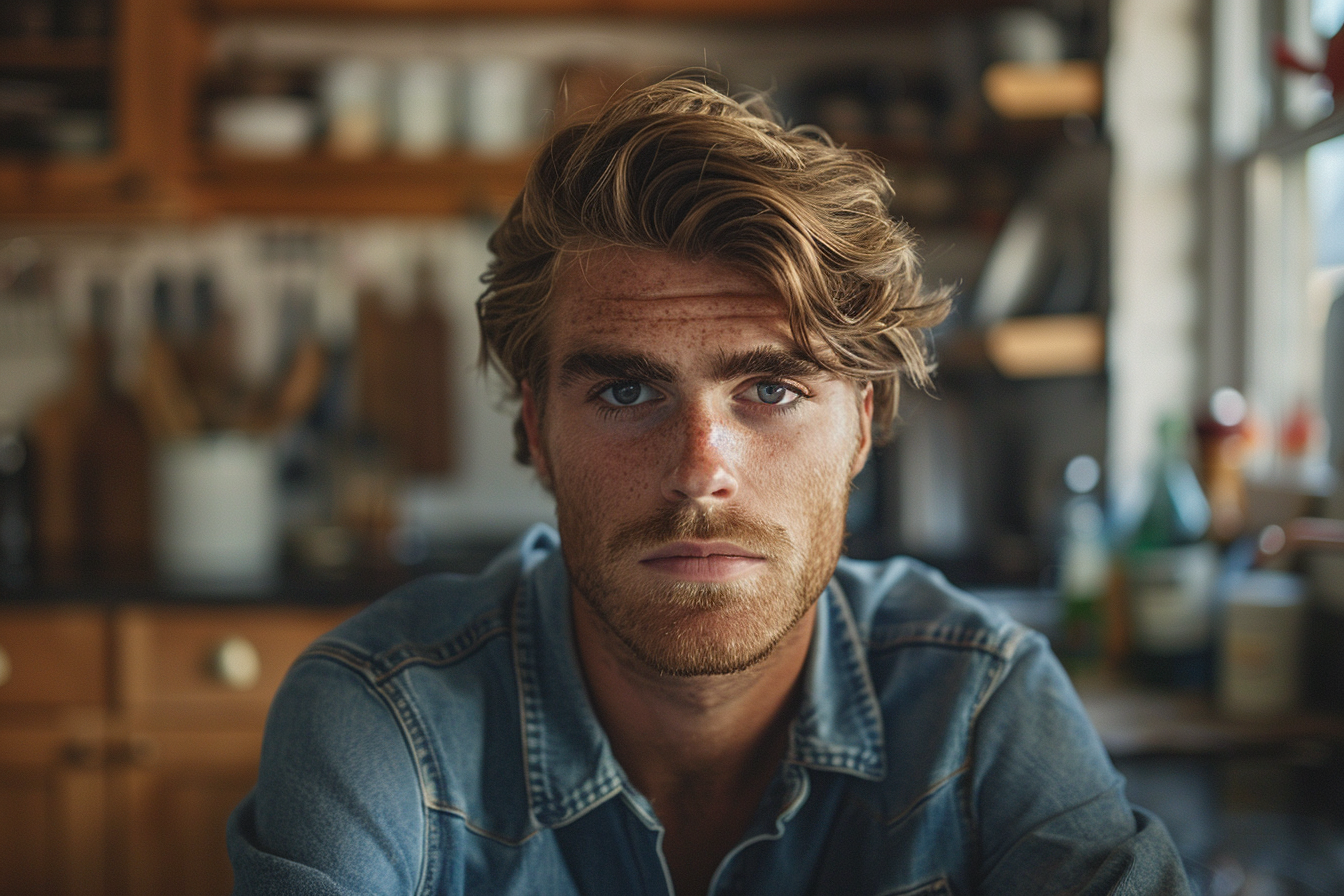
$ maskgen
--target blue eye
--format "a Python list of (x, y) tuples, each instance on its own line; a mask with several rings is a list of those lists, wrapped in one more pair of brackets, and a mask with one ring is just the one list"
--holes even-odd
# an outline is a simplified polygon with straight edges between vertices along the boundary
[(766, 382), (757, 384), (754, 388), (756, 400), (764, 404), (779, 406), (788, 404), (795, 400), (799, 397), (799, 393), (792, 388), (780, 383)]
[(598, 396), (612, 405), (625, 407), (634, 406), (651, 400), (658, 396), (655, 391), (643, 383), (632, 381), (613, 384), (605, 389)]

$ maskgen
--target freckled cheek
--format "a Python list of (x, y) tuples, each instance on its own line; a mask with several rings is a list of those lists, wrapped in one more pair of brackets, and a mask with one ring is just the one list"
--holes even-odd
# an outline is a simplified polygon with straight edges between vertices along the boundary
[(638, 439), (618, 439), (599, 433), (580, 435), (572, 434), (553, 443), (552, 458), (553, 476), (575, 489), (603, 496), (604, 501), (619, 503), (623, 497), (635, 496), (646, 490), (654, 469), (648, 444)]

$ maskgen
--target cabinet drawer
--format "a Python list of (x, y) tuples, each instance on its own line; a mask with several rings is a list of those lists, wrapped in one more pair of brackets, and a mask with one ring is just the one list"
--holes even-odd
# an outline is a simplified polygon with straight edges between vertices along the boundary
[(358, 608), (320, 609), (251, 606), (209, 607), (124, 607), (118, 611), (115, 624), (115, 698), (126, 710), (168, 721), (181, 720), (226, 725), (261, 721), (287, 668), (309, 643), (350, 615)]
[(93, 705), (105, 702), (107, 694), (108, 646), (106, 616), (101, 610), (84, 607), (54, 607), (32, 608), (2, 607), (0, 611), (0, 707)]

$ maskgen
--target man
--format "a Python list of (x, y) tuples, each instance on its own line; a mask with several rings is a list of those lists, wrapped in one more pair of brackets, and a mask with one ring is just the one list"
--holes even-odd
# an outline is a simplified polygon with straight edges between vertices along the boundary
[(939, 575), (906, 559), (871, 565), (840, 559), (849, 484), (895, 415), (898, 375), (928, 381), (920, 331), (945, 315), (946, 296), (922, 291), (908, 231), (888, 215), (888, 185), (874, 163), (690, 81), (670, 81), (639, 92), (557, 135), (542, 149), (521, 195), (490, 242), (495, 256), (478, 309), (486, 353), (520, 397), (519, 452), (555, 496), (559, 533), (536, 528), (478, 578), (431, 577), (397, 591), (314, 645), (296, 664), (274, 702), (257, 788), (232, 817), (229, 835), (239, 893), (596, 894), (1183, 893), (1187, 885), (1161, 824), (1134, 810), (1045, 641), (952, 589)]

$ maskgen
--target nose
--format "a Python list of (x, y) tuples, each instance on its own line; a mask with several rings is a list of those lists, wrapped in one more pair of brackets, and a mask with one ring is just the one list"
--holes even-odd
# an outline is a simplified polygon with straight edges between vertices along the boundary
[(734, 459), (737, 438), (725, 421), (717, 419), (711, 410), (705, 407), (690, 405), (669, 424), (674, 429), (670, 441), (674, 448), (664, 476), (663, 494), (668, 501), (679, 502), (686, 500), (721, 501), (732, 498), (738, 490)]

